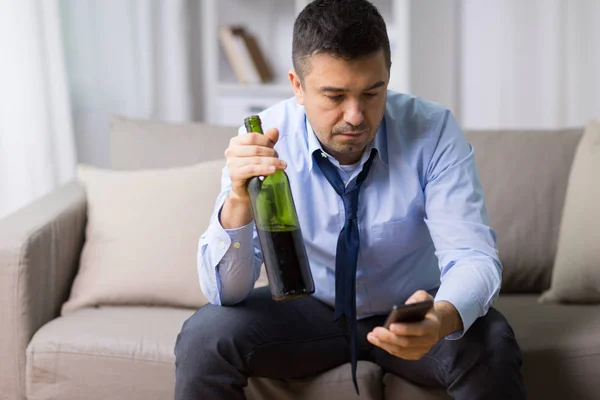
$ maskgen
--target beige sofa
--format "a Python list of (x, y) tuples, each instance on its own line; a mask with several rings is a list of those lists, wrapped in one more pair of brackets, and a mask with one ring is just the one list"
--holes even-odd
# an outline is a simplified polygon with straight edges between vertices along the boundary
[[(77, 183), (71, 183), (0, 221), (0, 400), (84, 399), (161, 400), (172, 398), (174, 383), (174, 342), (182, 324), (194, 310), (163, 307), (100, 307), (83, 309), (63, 317), (59, 316), (61, 306), (68, 298), (85, 238), (86, 216), (86, 194)], [(600, 399), (600, 306), (538, 304), (539, 294), (549, 287), (567, 181), (575, 150), (583, 132), (576, 129), (565, 131), (467, 132), (468, 139), (474, 146), (492, 223), (498, 234), (498, 244), (504, 267), (503, 293), (495, 306), (511, 321), (524, 354), (523, 371), (530, 399)], [(221, 158), (230, 138), (237, 129), (202, 125), (174, 125), (117, 118), (113, 122), (111, 162), (113, 169), (137, 169), (189, 165), (201, 161)], [(292, 382), (251, 378), (247, 391), (249, 399), (355, 399), (348, 364), (321, 375)], [(374, 364), (360, 361), (358, 369), (363, 399), (448, 399), (442, 391), (417, 387), (400, 378), (384, 373)], [(209, 212), (217, 193), (207, 193), (205, 206)]]

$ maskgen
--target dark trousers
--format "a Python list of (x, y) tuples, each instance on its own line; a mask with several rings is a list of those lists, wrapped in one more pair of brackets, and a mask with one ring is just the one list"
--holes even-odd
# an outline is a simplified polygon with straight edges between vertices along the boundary
[[(284, 379), (305, 377), (326, 371), (349, 361), (349, 346), (344, 326), (332, 319), (333, 309), (312, 296), (278, 304), (272, 300), (267, 287), (254, 290), (245, 301), (234, 306), (218, 306), (208, 305), (200, 309), (185, 322), (176, 342), (176, 381), (175, 400), (210, 399), (245, 399), (243, 388), (247, 383), (247, 378), (252, 376)], [(520, 372), (521, 354), (512, 330), (504, 317), (492, 307), (486, 316), (478, 319), (460, 340), (441, 340), (424, 357), (416, 361), (402, 360), (369, 343), (365, 337), (375, 326), (383, 326), (386, 315), (372, 317), (358, 321), (358, 339), (359, 359), (373, 361), (385, 370), (423, 386), (443, 388), (455, 399), (474, 400), (508, 399), (515, 400), (526, 398), (523, 380)]]

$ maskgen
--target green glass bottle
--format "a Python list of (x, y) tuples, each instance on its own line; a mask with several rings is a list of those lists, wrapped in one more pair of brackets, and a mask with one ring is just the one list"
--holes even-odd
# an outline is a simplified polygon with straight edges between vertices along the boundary
[[(314, 293), (314, 284), (293, 199), (287, 174), (283, 170), (279, 170), (268, 176), (253, 177), (248, 181), (247, 186), (251, 202), (251, 206), (266, 269), (271, 293), (274, 300), (279, 301), (290, 300)], [(259, 116), (254, 115), (246, 118), (244, 122), (247, 132), (263, 133)]]

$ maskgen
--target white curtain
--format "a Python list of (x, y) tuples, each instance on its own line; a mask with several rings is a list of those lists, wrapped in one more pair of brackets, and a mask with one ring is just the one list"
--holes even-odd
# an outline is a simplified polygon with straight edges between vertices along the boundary
[(76, 159), (68, 93), (66, 81), (58, 4), (58, 0), (21, 0), (17, 1), (0, 0), (0, 200), (0, 218), (73, 178)]
[(461, 79), (460, 98), (461, 122), (464, 127), (481, 129), (490, 128), (553, 128), (583, 126), (587, 120), (600, 117), (600, 0), (463, 0), (461, 4)]
[(109, 118), (115, 114), (138, 118), (148, 118), (169, 121), (186, 121), (192, 119), (194, 111), (194, 85), (190, 74), (191, 52), (190, 39), (189, 14), (193, 6), (188, 0), (61, 0), (66, 46), (67, 63), (71, 87), (75, 129), (77, 136), (78, 152), (82, 162), (106, 167), (109, 160)]

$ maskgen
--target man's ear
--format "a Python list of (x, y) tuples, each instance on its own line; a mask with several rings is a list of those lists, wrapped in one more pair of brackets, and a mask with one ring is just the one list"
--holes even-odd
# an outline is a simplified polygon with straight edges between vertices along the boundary
[(293, 88), (294, 93), (297, 100), (300, 105), (304, 105), (304, 95), (302, 85), (300, 78), (294, 69), (292, 69), (288, 72), (288, 76)]

